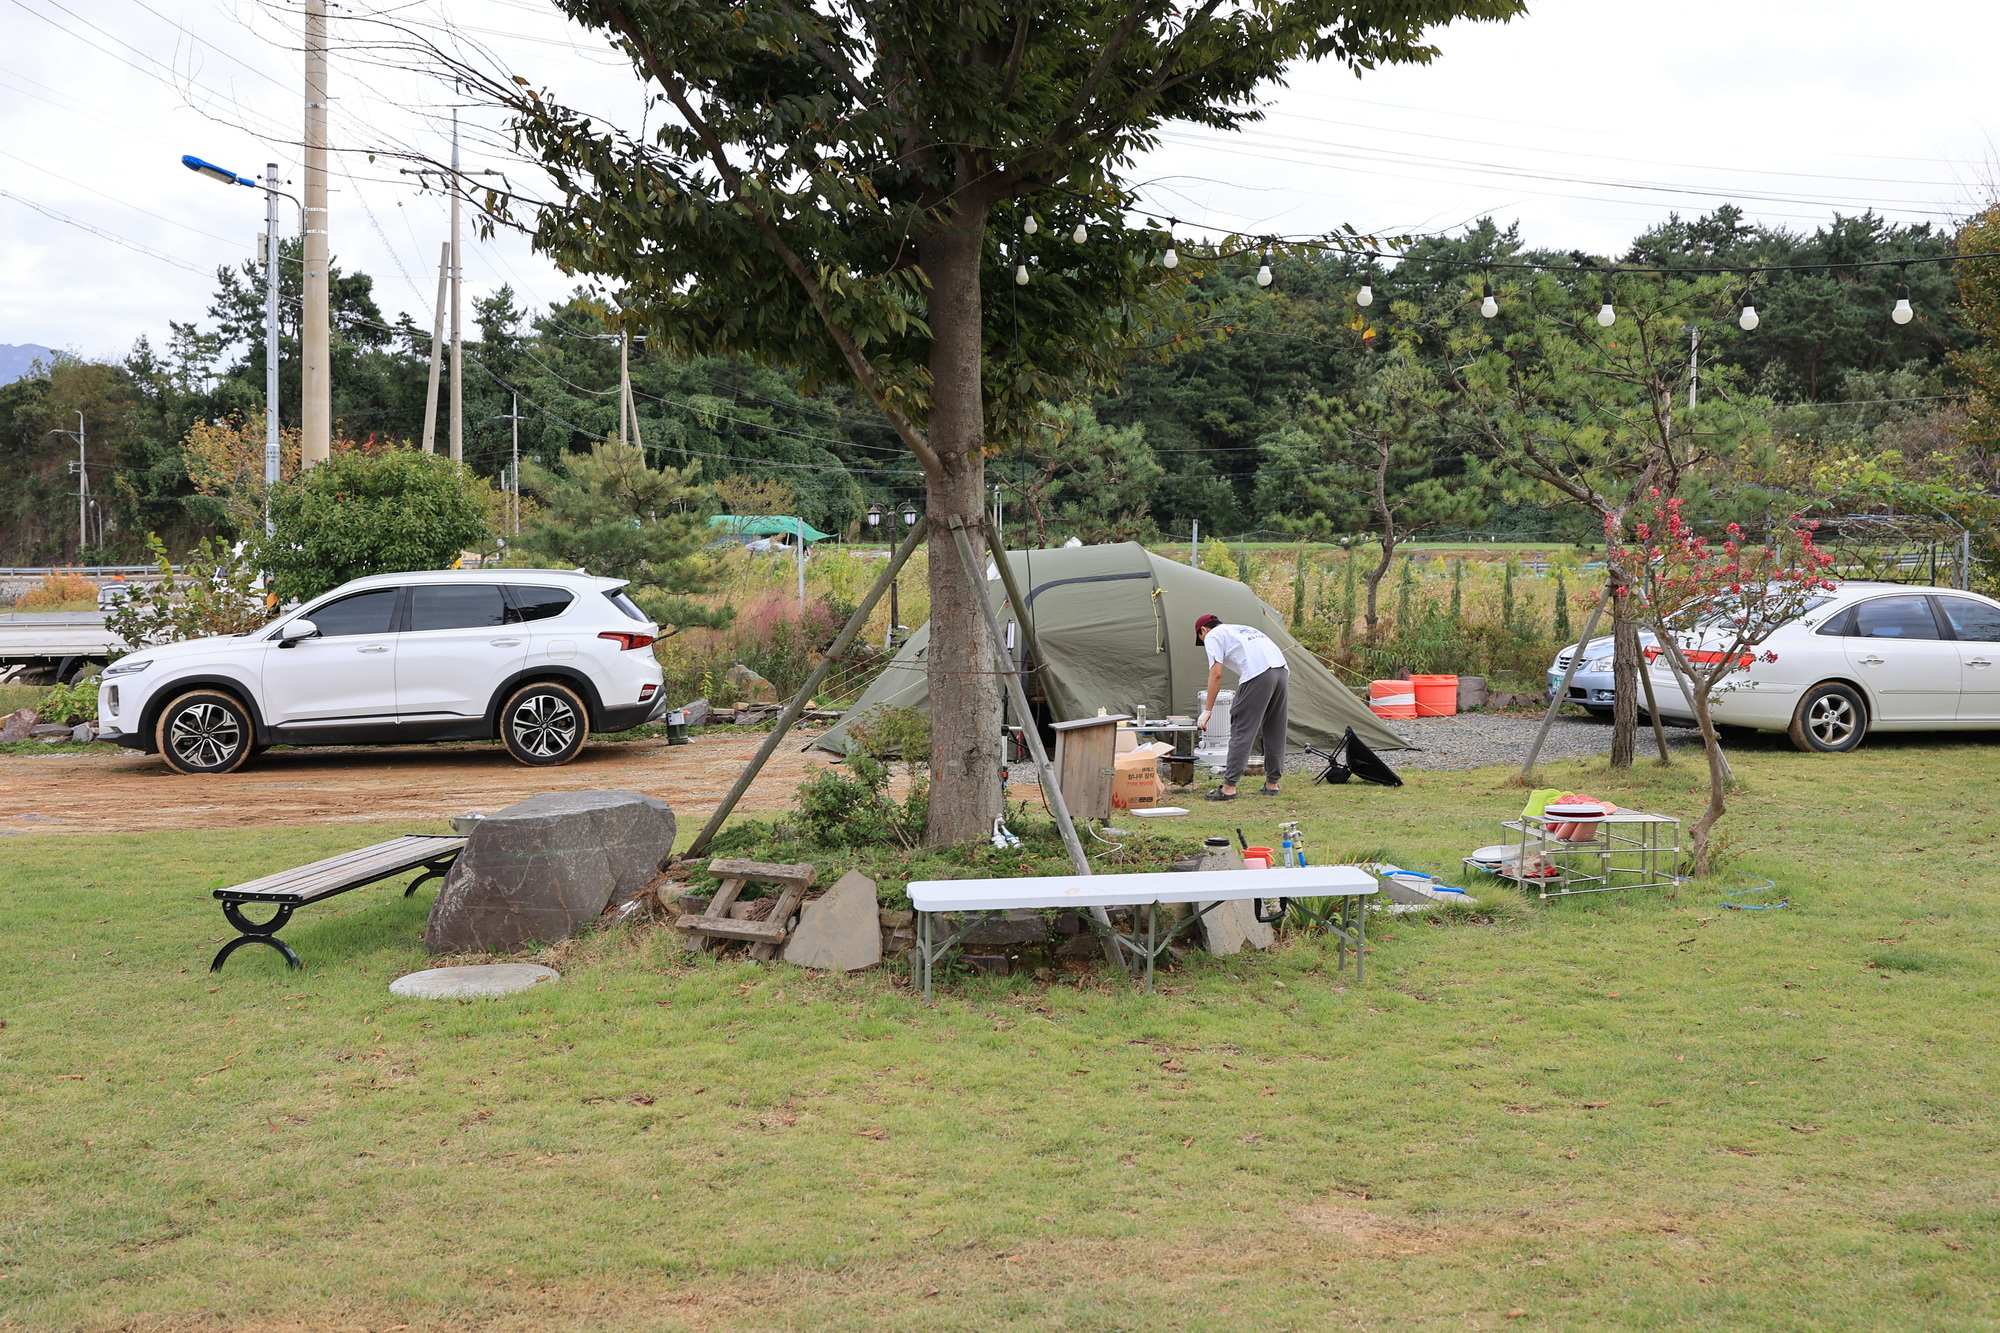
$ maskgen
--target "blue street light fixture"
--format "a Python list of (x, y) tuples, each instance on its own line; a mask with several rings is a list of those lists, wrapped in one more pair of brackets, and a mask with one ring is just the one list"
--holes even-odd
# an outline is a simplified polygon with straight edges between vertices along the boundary
[(265, 444), (266, 534), (271, 534), (270, 497), (280, 478), (279, 378), (279, 275), (278, 196), (286, 192), (277, 189), (277, 164), (268, 164), (263, 183), (191, 155), (182, 155), (181, 162), (188, 169), (222, 183), (265, 190), (267, 203), (265, 244), (266, 398), (266, 440)]
[(227, 169), (208, 162), (192, 155), (183, 155), (181, 159), (183, 165), (193, 171), (228, 184), (234, 184), (253, 188), (257, 187), (258, 182), (250, 178), (240, 176)]

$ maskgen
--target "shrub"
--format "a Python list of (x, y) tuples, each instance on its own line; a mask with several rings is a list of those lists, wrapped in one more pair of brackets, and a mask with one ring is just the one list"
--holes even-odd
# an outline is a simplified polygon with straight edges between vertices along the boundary
[(46, 575), (40, 583), (23, 594), (15, 604), (22, 611), (47, 610), (81, 602), (95, 606), (98, 593), (98, 586), (78, 573), (58, 570)]
[(56, 686), (48, 690), (35, 705), (38, 716), (44, 722), (71, 726), (97, 720), (97, 680), (88, 679), (73, 684)]
[(222, 540), (204, 538), (186, 557), (182, 570), (177, 573), (158, 535), (148, 536), (160, 577), (153, 585), (135, 585), (130, 594), (106, 615), (106, 626), (134, 650), (191, 639), (245, 633), (260, 627), (271, 619), (264, 595), (256, 589), (257, 568), (239, 549)]
[(857, 847), (890, 844), (913, 850), (920, 844), (927, 817), (927, 782), (920, 778), (900, 804), (887, 791), (891, 775), (887, 764), (857, 748), (846, 758), (846, 774), (831, 767), (816, 774), (799, 787), (799, 812), (795, 825), (802, 836), (821, 846)]
[(305, 600), (364, 575), (450, 568), (465, 549), (482, 545), (489, 537), (489, 507), (479, 494), (492, 488), (461, 465), (444, 456), (405, 448), (342, 451), (274, 491), (271, 509), (275, 530), (259, 553), (277, 592), (286, 599)]

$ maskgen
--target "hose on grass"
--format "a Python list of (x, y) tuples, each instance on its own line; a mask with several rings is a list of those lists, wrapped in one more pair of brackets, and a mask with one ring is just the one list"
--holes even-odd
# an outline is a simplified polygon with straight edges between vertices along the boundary
[(1759, 876), (1747, 875), (1743, 878), (1762, 881), (1758, 885), (1735, 888), (1727, 891), (1723, 900), (1717, 900), (1717, 905), (1733, 910), (1758, 911), (1782, 909), (1790, 906), (1788, 898), (1769, 903), (1749, 903), (1730, 901), (1742, 895), (1777, 891), (1775, 881)]

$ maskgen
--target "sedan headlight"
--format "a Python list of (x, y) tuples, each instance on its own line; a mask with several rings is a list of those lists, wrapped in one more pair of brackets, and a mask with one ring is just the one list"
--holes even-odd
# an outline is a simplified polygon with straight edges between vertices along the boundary
[(108, 666), (101, 672), (101, 676), (106, 678), (141, 673), (152, 665), (151, 659), (123, 659)]
[(1612, 671), (1615, 663), (1615, 656), (1606, 656), (1592, 659), (1584, 665), (1583, 670), (1590, 673), (1600, 673)]

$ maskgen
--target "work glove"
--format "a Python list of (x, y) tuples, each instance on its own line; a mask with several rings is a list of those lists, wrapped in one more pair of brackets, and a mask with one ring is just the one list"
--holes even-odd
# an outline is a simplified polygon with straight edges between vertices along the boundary
[(1204, 732), (1208, 729), (1209, 724), (1212, 714), (1212, 710), (1204, 709), (1199, 716), (1197, 723), (1198, 730)]

